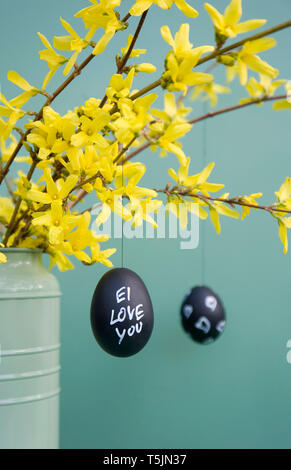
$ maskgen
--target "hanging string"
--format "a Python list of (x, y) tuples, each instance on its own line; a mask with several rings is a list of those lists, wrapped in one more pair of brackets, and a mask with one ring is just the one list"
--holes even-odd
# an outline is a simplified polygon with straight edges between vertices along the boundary
[[(122, 201), (122, 229), (121, 246), (121, 266), (123, 269), (124, 265), (124, 227), (123, 210), (123, 198)], [(124, 166), (122, 163), (122, 188), (124, 185)]]
[[(203, 286), (205, 283), (206, 259), (205, 253), (206, 249), (206, 238), (205, 221), (201, 221), (203, 222), (200, 222), (201, 232), (201, 240), (200, 244), (201, 248), (201, 282)], [(202, 125), (202, 169), (204, 169), (206, 165), (207, 159), (207, 120), (204, 120), (203, 124)], [(203, 104), (203, 114), (206, 114), (207, 110), (207, 104), (205, 101)]]

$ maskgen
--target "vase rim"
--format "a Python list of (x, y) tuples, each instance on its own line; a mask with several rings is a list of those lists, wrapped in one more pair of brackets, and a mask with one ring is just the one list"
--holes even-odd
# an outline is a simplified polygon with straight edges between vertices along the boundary
[(5, 252), (26, 253), (42, 253), (42, 250), (40, 249), (36, 249), (22, 248), (4, 247), (0, 247), (0, 252)]

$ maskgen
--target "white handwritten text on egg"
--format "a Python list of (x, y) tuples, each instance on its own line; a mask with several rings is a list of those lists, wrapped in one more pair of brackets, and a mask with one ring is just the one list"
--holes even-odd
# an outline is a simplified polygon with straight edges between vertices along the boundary
[[(134, 320), (134, 316), (136, 319), (136, 324), (130, 326), (129, 328), (115, 327), (115, 331), (119, 339), (118, 344), (120, 345), (124, 338), (126, 334), (131, 337), (136, 333), (138, 334), (142, 331), (143, 323), (140, 319), (144, 316), (143, 309), (143, 304), (139, 304), (133, 308), (129, 305), (121, 307), (118, 313), (114, 313), (116, 312), (112, 308), (110, 325), (114, 325), (118, 323), (123, 323), (127, 317), (131, 320)], [(130, 287), (123, 286), (116, 291), (116, 300), (118, 304), (124, 302), (130, 302)]]

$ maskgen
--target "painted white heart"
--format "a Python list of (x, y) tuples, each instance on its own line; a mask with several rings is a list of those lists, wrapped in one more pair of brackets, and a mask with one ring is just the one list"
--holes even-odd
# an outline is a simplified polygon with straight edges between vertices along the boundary
[(217, 301), (215, 297), (213, 296), (207, 296), (205, 299), (205, 303), (206, 307), (210, 309), (212, 312), (216, 309), (217, 303)]
[(224, 321), (220, 321), (216, 326), (216, 330), (220, 332), (221, 333), (223, 332), (225, 325), (226, 322), (223, 320)]
[(183, 308), (183, 313), (187, 320), (189, 318), (193, 311), (193, 309), (192, 305), (186, 304), (185, 304)]
[(201, 330), (206, 334), (208, 333), (211, 327), (210, 321), (205, 317), (203, 316), (198, 319), (199, 320), (195, 323), (195, 327)]

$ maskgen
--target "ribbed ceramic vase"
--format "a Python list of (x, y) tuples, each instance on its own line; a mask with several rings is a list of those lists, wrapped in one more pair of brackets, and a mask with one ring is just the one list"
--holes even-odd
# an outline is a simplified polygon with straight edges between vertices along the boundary
[(7, 255), (7, 263), (0, 265), (0, 449), (48, 449), (59, 448), (59, 373), (60, 369), (59, 358), (60, 339), (59, 332), (60, 314), (59, 310), (60, 298), (60, 291), (58, 283), (54, 276), (46, 270), (42, 263), (42, 254), (39, 250), (15, 249), (0, 249)]

